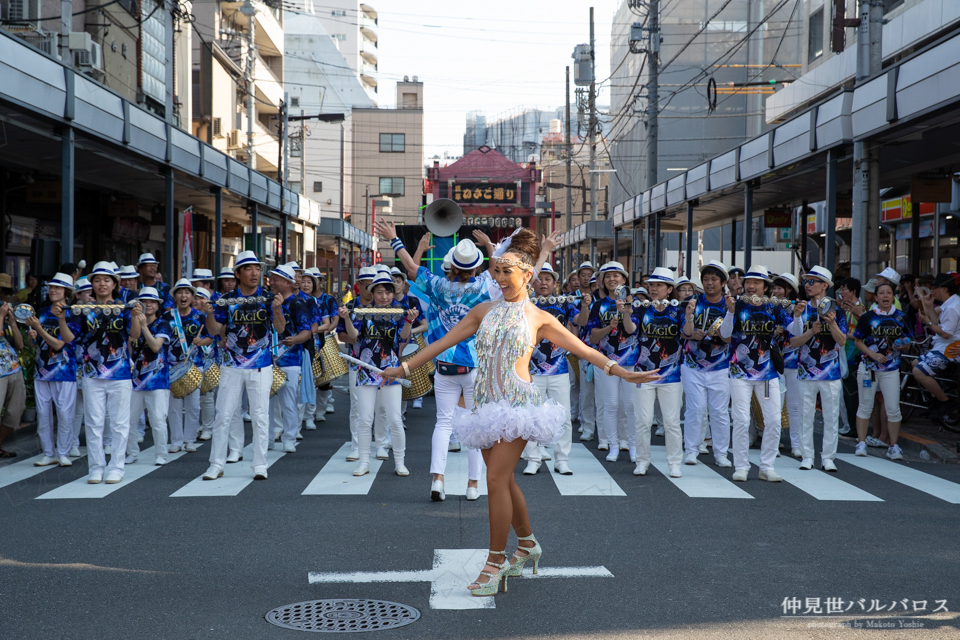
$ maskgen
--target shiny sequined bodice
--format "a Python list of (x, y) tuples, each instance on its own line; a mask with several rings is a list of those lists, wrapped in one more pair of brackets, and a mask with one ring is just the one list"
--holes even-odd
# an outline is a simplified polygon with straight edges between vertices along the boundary
[(512, 302), (501, 300), (486, 314), (476, 335), (476, 346), (478, 366), (473, 402), (475, 409), (485, 404), (506, 400), (511, 406), (543, 404), (539, 392), (533, 384), (522, 379), (516, 374), (516, 361), (534, 348), (525, 311), (528, 301)]

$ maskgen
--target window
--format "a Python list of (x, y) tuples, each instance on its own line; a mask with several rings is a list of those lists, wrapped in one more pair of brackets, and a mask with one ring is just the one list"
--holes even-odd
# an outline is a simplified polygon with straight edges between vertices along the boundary
[(379, 149), (381, 153), (403, 153), (405, 150), (405, 134), (389, 133), (381, 133), (379, 136)]
[(301, 193), (301, 183), (298, 181), (290, 181), (288, 184), (288, 188), (292, 191), (299, 194)]
[(347, 13), (346, 10), (332, 10), (331, 13), (332, 17), (346, 17)]
[(823, 53), (824, 35), (824, 11), (822, 7), (810, 14), (808, 26), (808, 63), (813, 61), (820, 57)]
[(313, 191), (314, 193), (318, 193), (322, 192), (322, 182), (320, 181), (314, 181), (313, 186)]
[(346, 39), (346, 34), (332, 34), (332, 38), (339, 41), (345, 41)]
[(382, 176), (379, 180), (379, 190), (381, 195), (390, 196), (404, 196), (404, 179), (401, 177), (383, 178)]
[(300, 97), (298, 96), (290, 96), (290, 107), (293, 108), (299, 108), (300, 106)]

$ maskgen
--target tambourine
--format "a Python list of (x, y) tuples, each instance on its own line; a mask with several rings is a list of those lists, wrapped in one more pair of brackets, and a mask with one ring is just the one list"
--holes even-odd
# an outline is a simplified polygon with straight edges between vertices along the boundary
[(819, 315), (824, 316), (830, 313), (836, 313), (837, 308), (837, 304), (836, 300), (829, 298), (824, 298), (817, 304), (817, 310)]
[(24, 323), (31, 317), (35, 316), (35, 310), (30, 304), (18, 304), (13, 309), (13, 314), (18, 323)]
[(218, 306), (229, 306), (255, 303), (260, 304), (265, 303), (272, 299), (265, 296), (252, 296), (250, 297), (224, 298), (218, 299), (215, 304)]
[(629, 295), (629, 289), (624, 285), (618, 285), (614, 291), (614, 296), (613, 296), (616, 301), (625, 301)]

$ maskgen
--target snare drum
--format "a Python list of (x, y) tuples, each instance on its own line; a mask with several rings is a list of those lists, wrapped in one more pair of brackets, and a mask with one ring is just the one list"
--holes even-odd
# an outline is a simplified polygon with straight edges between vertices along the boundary
[[(433, 386), (430, 381), (427, 369), (427, 365), (423, 365), (411, 371), (409, 378), (412, 383), (409, 387), (404, 387), (402, 393), (403, 400), (412, 400), (423, 396), (430, 392)], [(411, 358), (420, 351), (421, 347), (416, 344), (408, 344), (403, 351), (401, 361), (405, 362)]]
[(170, 390), (171, 394), (174, 398), (181, 399), (189, 395), (199, 388), (203, 380), (203, 375), (193, 362), (188, 359), (183, 362), (173, 367), (170, 372)]

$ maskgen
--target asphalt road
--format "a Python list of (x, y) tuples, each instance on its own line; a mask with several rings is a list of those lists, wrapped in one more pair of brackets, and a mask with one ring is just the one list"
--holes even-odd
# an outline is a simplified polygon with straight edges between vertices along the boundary
[[(487, 549), (486, 496), (474, 503), (452, 494), (443, 503), (430, 503), (428, 471), (434, 400), (408, 413), (407, 479), (392, 474), (393, 461), (384, 463), (367, 495), (300, 495), (348, 438), (347, 398), (336, 395), (337, 411), (270, 467), (270, 480), (248, 484), (236, 496), (170, 497), (204, 473), (209, 447), (181, 457), (101, 498), (36, 499), (87, 475), (85, 458), (70, 468), (53, 468), (0, 488), (0, 638), (292, 638), (313, 636), (267, 624), (264, 614), (287, 603), (333, 598), (378, 599), (406, 604), (421, 611), (419, 622), (372, 635), (385, 638), (509, 638), (760, 637), (872, 637), (871, 623), (893, 624), (884, 637), (959, 637), (960, 585), (960, 497), (960, 467), (914, 461), (890, 463), (878, 473), (840, 461), (840, 492), (861, 489), (871, 500), (825, 500), (790, 483), (772, 484), (757, 481), (755, 466), (747, 484), (729, 482), (733, 469), (717, 469), (708, 455), (706, 467), (721, 477), (706, 484), (744, 490), (742, 498), (695, 498), (654, 468), (646, 477), (633, 477), (630, 462), (606, 463), (592, 442), (588, 450), (625, 495), (563, 495), (546, 468), (532, 478), (517, 472), (528, 501), (534, 530), (545, 549), (541, 569), (562, 574), (578, 567), (604, 567), (611, 576), (510, 580), (509, 593), (496, 595), (493, 609), (441, 609), (460, 600), (432, 594), (429, 581), (348, 583), (360, 572), (428, 572), (439, 550)], [(894, 480), (893, 466), (917, 470), (934, 495)], [(343, 573), (345, 582), (310, 583), (311, 574)], [(39, 452), (34, 440), (18, 443), (19, 462)], [(827, 598), (842, 598), (843, 613), (826, 614)], [(802, 608), (784, 617), (783, 602), (795, 597)], [(926, 615), (915, 617), (913, 602), (926, 600)]]

